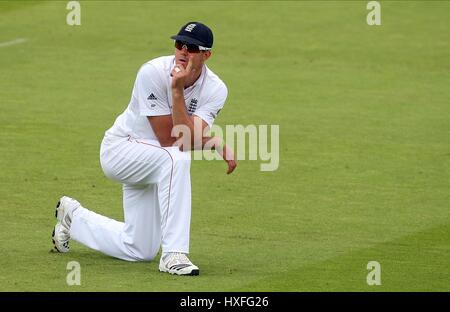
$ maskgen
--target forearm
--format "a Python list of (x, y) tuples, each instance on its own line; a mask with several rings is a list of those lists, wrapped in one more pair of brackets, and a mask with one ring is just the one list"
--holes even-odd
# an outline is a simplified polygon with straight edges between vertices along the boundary
[(193, 145), (193, 150), (214, 150), (218, 152), (221, 157), (225, 160), (230, 160), (234, 159), (234, 157), (233, 153), (230, 148), (226, 145), (223, 139), (219, 137), (215, 137), (205, 136), (206, 137), (202, 137), (201, 144)]
[(187, 126), (191, 133), (191, 140), (193, 137), (194, 125), (186, 109), (185, 104), (184, 95), (184, 91), (177, 88), (173, 88), (172, 91), (172, 103), (173, 101), (172, 114), (173, 126), (175, 127), (181, 125)]
[(185, 144), (181, 145), (181, 147), (183, 151), (192, 150), (217, 150), (219, 145), (221, 144), (220, 138), (216, 137), (205, 136), (201, 137), (201, 136), (192, 142), (194, 143), (192, 144), (187, 145)]
[(219, 137), (203, 136), (199, 141), (194, 143), (197, 143), (192, 146), (193, 151), (194, 150), (217, 150), (222, 144), (222, 139)]

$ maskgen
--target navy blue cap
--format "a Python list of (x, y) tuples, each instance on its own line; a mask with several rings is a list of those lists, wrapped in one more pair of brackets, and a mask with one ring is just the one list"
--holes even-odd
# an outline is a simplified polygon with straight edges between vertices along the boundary
[(180, 30), (177, 35), (171, 36), (171, 40), (172, 39), (183, 42), (183, 43), (192, 44), (200, 46), (207, 48), (212, 48), (213, 42), (213, 33), (209, 27), (199, 22), (189, 22), (183, 26)]

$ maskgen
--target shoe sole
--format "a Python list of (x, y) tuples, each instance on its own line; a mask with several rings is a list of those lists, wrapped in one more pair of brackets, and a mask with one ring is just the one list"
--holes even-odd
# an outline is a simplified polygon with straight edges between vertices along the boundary
[(58, 208), (59, 208), (61, 203), (60, 200), (59, 200), (56, 205), (55, 212), (55, 218), (58, 218)]
[(164, 270), (160, 269), (158, 270), (162, 273), (168, 273), (173, 275), (184, 276), (198, 276), (199, 274), (199, 269), (195, 269), (190, 272), (191, 273), (185, 274), (178, 274), (175, 272), (171, 272), (168, 270)]
[[(56, 245), (55, 238), (54, 240), (55, 236), (55, 231), (56, 225), (53, 229), (52, 234), (52, 241), (54, 248), (57, 252), (61, 252), (57, 249)], [(60, 207), (60, 201), (58, 201), (58, 202), (55, 209), (55, 217), (57, 220), (58, 211), (59, 205)]]
[(199, 270), (193, 269), (195, 270), (192, 270), (190, 274), (187, 275), (191, 276), (195, 276), (199, 275)]
[(56, 244), (55, 239), (55, 227), (52, 232), (52, 236), (53, 250), (59, 253), (63, 253), (57, 248)]
[[(63, 251), (61, 251), (57, 248), (55, 240), (55, 233), (56, 225), (53, 229), (52, 234), (52, 241), (54, 248), (55, 251), (61, 253), (66, 253)], [(62, 221), (58, 219), (58, 211), (61, 204), (61, 200), (59, 200), (56, 205), (55, 212), (55, 217), (59, 222)]]

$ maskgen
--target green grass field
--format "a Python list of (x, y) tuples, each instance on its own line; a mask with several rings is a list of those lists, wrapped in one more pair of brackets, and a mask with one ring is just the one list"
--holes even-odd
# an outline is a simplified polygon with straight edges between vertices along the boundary
[[(450, 291), (450, 19), (450, 1), (381, 1), (382, 26), (367, 26), (366, 1), (208, 2), (81, 1), (81, 26), (66, 25), (66, 1), (0, 1), (0, 212), (1, 226), (0, 291)], [(194, 161), (192, 165), (193, 212), (191, 230), (191, 258), (202, 270), (199, 277), (176, 277), (157, 272), (158, 263), (130, 263), (111, 258), (73, 242), (69, 254), (50, 253), (55, 203), (63, 193), (76, 198), (89, 209), (119, 220), (123, 219), (121, 186), (105, 178), (99, 164), (99, 146), (104, 133), (128, 104), (137, 69), (149, 59), (174, 52), (170, 37), (188, 20), (201, 20), (215, 31), (215, 50), (208, 64), (226, 83), (229, 89), (229, 98), (216, 123), (223, 126), (229, 124), (280, 124), (280, 167), (274, 172), (259, 172), (261, 161), (240, 161), (236, 172), (227, 177), (225, 163), (216, 161)], [(73, 259), (81, 264), (81, 286), (66, 285), (66, 264)], [(382, 286), (367, 286), (368, 261), (380, 262)], [(1, 43), (24, 37), (25, 42), (2, 47)]]

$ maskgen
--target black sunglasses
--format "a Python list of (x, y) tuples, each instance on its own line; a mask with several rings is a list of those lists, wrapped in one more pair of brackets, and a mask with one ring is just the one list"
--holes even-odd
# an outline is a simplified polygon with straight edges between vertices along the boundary
[(189, 53), (198, 53), (201, 51), (206, 51), (210, 49), (206, 48), (196, 45), (192, 44), (188, 44), (180, 41), (175, 41), (175, 47), (179, 50), (183, 50), (181, 49), (186, 48)]

